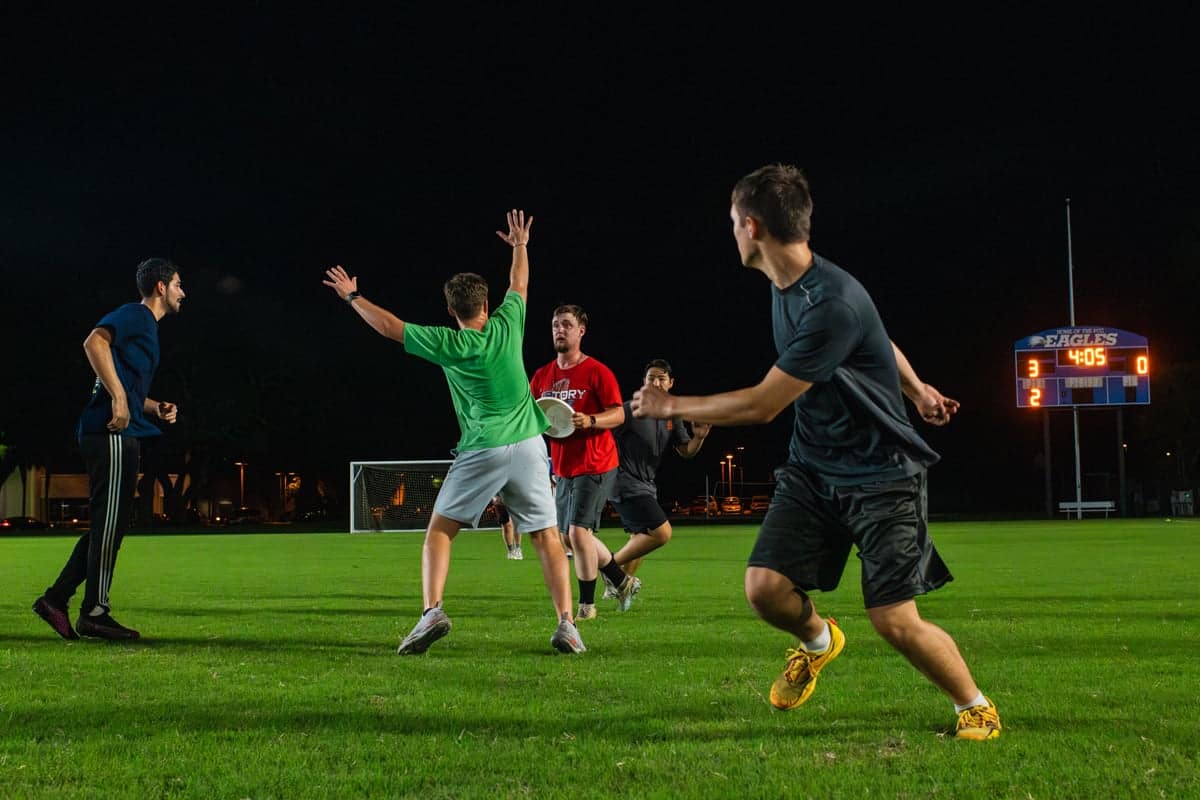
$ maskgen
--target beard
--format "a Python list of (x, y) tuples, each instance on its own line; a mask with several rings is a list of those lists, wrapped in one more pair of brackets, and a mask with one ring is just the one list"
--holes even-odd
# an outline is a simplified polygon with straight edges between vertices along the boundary
[(555, 340), (553, 343), (554, 350), (559, 353), (569, 352), (570, 346), (566, 340)]

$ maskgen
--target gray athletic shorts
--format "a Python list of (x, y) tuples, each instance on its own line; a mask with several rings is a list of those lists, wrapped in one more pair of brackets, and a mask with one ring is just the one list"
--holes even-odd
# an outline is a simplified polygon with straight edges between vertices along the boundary
[(604, 473), (591, 475), (582, 475), (571, 478), (558, 477), (555, 489), (558, 522), (561, 531), (568, 531), (570, 525), (587, 528), (593, 531), (598, 530), (604, 505), (615, 484), (617, 468)]
[(480, 518), (493, 496), (499, 494), (519, 532), (532, 532), (554, 527), (556, 523), (554, 495), (546, 474), (547, 450), (544, 438), (540, 434), (517, 443), (479, 450), (460, 452), (452, 463), (434, 504), (434, 513), (473, 527), (478, 526)]

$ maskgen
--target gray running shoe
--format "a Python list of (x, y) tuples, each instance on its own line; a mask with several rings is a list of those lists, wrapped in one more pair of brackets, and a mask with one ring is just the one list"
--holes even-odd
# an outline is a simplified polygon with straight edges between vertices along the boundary
[(586, 648), (576, 627), (572, 622), (563, 619), (559, 624), (551, 640), (551, 645), (558, 651), (562, 653), (580, 653), (585, 652)]
[(617, 591), (618, 610), (622, 612), (628, 611), (631, 606), (634, 599), (640, 590), (641, 586), (641, 580), (634, 576), (627, 576)]
[(578, 609), (576, 616), (576, 621), (580, 621), (594, 619), (597, 617), (597, 611), (594, 603), (590, 604), (580, 603)]
[(432, 643), (448, 634), (451, 628), (451, 622), (449, 618), (440, 607), (435, 607), (424, 613), (412, 630), (401, 642), (397, 652), (402, 655), (420, 654), (425, 652)]
[(602, 571), (600, 575), (605, 586), (605, 590), (601, 599), (614, 599), (618, 597), (618, 590), (607, 576)]

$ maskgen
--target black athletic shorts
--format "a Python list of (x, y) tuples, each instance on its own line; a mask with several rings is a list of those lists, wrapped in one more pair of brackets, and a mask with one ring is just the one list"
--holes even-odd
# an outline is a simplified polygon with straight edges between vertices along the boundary
[(559, 477), (555, 487), (555, 496), (559, 529), (566, 534), (571, 525), (587, 528), (593, 531), (598, 530), (604, 506), (615, 484), (617, 469), (615, 468), (604, 473), (598, 474), (581, 475), (570, 478)]
[(632, 534), (647, 533), (661, 526), (667, 522), (667, 517), (654, 495), (633, 495), (621, 498), (612, 498), (611, 502), (621, 518), (625, 530)]
[(767, 568), (787, 576), (798, 589), (830, 591), (838, 586), (851, 547), (856, 545), (862, 566), (862, 589), (865, 607), (871, 608), (910, 599), (940, 587), (953, 579), (928, 534), (925, 474), (856, 486), (828, 486), (816, 475), (790, 463), (776, 470), (776, 490), (747, 565)]

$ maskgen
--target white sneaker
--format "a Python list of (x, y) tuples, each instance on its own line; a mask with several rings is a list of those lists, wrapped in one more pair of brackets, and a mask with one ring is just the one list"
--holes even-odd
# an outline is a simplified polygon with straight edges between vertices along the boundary
[(628, 611), (631, 606), (634, 599), (640, 590), (641, 586), (641, 580), (634, 576), (627, 576), (618, 590), (617, 594), (618, 606), (618, 610), (622, 612)]
[(420, 654), (425, 652), (432, 643), (446, 635), (451, 630), (451, 622), (449, 618), (440, 607), (435, 607), (424, 613), (412, 630), (401, 643), (398, 649), (400, 655)]
[(578, 611), (576, 615), (576, 621), (582, 621), (596, 618), (598, 613), (594, 603), (590, 604), (580, 603), (578, 607)]
[(523, 560), (523, 554), (521, 546), (517, 546), (513, 552), (511, 556), (513, 560)]
[(585, 652), (586, 648), (575, 625), (569, 621), (563, 620), (559, 624), (551, 640), (552, 646), (561, 653), (580, 653)]

